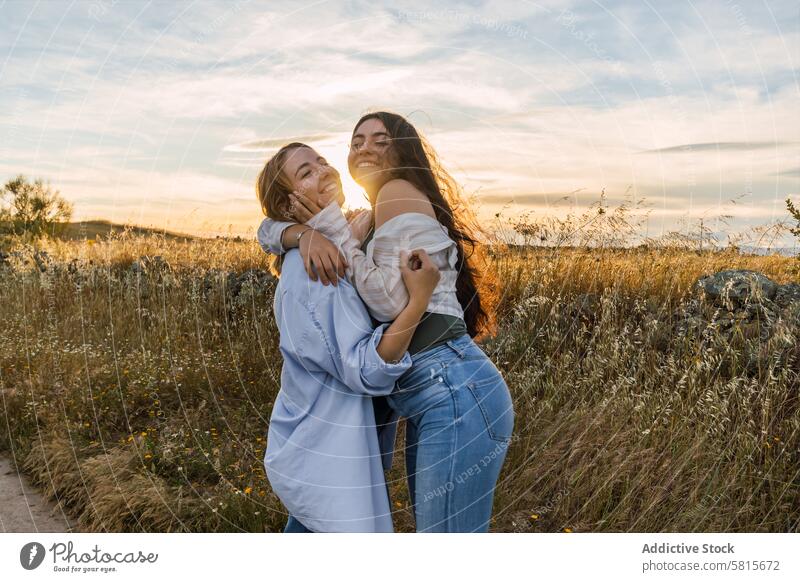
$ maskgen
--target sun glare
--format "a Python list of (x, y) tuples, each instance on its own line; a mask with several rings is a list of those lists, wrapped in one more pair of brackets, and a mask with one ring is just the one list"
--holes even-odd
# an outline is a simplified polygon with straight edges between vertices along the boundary
[(341, 178), (342, 185), (345, 196), (345, 205), (349, 208), (369, 208), (369, 203), (366, 194), (363, 189), (350, 176), (347, 163), (348, 151), (347, 145), (331, 144), (317, 144), (313, 146), (328, 160), (331, 165), (339, 171)]

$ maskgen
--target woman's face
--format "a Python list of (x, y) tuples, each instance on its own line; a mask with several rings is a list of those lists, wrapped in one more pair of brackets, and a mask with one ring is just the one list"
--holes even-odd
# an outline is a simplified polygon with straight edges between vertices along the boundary
[(351, 141), (348, 162), (349, 171), (354, 180), (369, 192), (375, 192), (391, 178), (391, 170), (397, 166), (396, 157), (391, 138), (386, 128), (380, 119), (371, 118), (366, 120), (356, 128)]
[(305, 147), (298, 147), (287, 154), (283, 170), (284, 174), (291, 184), (292, 190), (300, 192), (322, 207), (326, 206), (331, 200), (335, 200), (341, 206), (345, 199), (339, 174), (337, 170), (328, 164), (324, 157), (311, 148)]

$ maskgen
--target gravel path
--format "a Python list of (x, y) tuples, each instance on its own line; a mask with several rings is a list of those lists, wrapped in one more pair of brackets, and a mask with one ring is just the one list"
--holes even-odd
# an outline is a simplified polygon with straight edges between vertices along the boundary
[(44, 499), (29, 483), (25, 477), (17, 472), (15, 463), (7, 452), (0, 452), (0, 532), (12, 533), (37, 532), (68, 533), (73, 530), (73, 525), (56, 504)]

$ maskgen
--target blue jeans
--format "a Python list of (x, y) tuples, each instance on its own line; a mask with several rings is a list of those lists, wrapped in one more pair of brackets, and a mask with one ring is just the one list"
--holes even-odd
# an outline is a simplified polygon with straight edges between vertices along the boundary
[(514, 417), (512, 401), (506, 384), (497, 368), (467, 334), (456, 339), (412, 356), (414, 366), (399, 379), (395, 389), (389, 397), (389, 403), (406, 421), (406, 448), (405, 452), (409, 491), (414, 508), (417, 532), (487, 532), (490, 524), (495, 486), (512, 436)]
[(290, 515), (288, 519), (283, 533), (314, 533), (308, 529), (298, 520), (294, 517)]

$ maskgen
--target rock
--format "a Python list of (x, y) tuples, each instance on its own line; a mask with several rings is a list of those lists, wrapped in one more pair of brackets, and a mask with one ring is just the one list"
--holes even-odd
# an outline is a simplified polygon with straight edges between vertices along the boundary
[(263, 291), (275, 279), (268, 271), (259, 269), (251, 269), (241, 274), (234, 272), (229, 272), (224, 276), (226, 293), (235, 299), (245, 288), (250, 292), (254, 291)]
[(682, 337), (687, 335), (698, 336), (705, 330), (709, 323), (701, 317), (697, 316), (690, 316), (678, 321), (675, 326), (674, 331), (675, 335)]
[(771, 300), (775, 297), (778, 290), (778, 285), (763, 274), (748, 270), (726, 270), (698, 279), (696, 285), (703, 291), (705, 298), (715, 304), (731, 310), (752, 303), (758, 303), (766, 299)]
[(792, 284), (781, 287), (761, 273), (747, 270), (727, 270), (699, 278), (696, 283), (699, 294), (690, 298), (678, 309), (673, 312), (674, 332), (677, 336), (701, 336), (708, 338), (720, 333), (726, 339), (740, 333), (745, 339), (768, 340), (772, 335), (778, 322), (785, 318), (787, 311), (782, 305), (791, 304), (794, 300), (800, 309), (800, 285)]
[(229, 272), (225, 279), (225, 289), (226, 293), (233, 297), (237, 297), (241, 289), (241, 282), (239, 276), (234, 272)]
[(779, 286), (775, 295), (774, 301), (779, 307), (784, 308), (788, 307), (791, 303), (800, 302), (800, 284), (796, 283), (791, 283)]
[(240, 283), (250, 282), (262, 285), (269, 281), (272, 281), (274, 278), (268, 271), (259, 269), (251, 269), (246, 271), (239, 277)]

